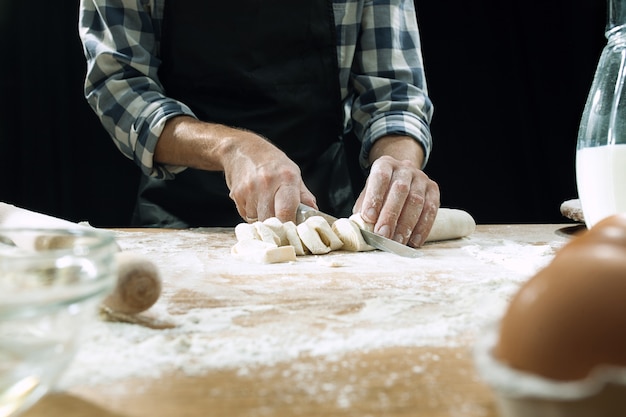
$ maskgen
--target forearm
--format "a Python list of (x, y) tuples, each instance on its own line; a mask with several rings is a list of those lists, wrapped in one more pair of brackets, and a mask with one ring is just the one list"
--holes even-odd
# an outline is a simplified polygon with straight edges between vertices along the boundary
[(382, 156), (389, 156), (401, 161), (407, 160), (417, 168), (421, 168), (424, 164), (425, 154), (423, 147), (412, 137), (400, 135), (389, 135), (378, 139), (373, 145), (369, 154), (369, 163), (371, 164), (376, 160)]
[(186, 115), (180, 115), (167, 120), (155, 147), (154, 164), (181, 166), (211, 171), (224, 171), (227, 175), (239, 169), (242, 164), (252, 162), (260, 166), (272, 163), (283, 158), (287, 159), (286, 155), (263, 137), (251, 131), (215, 123), (204, 122)]
[(188, 116), (177, 116), (167, 121), (157, 143), (154, 155), (155, 164), (177, 165), (212, 171), (223, 171), (225, 180), (230, 192), (229, 196), (234, 202), (240, 215), (248, 221), (264, 220), (270, 217), (277, 217), (282, 221), (295, 221), (296, 206), (301, 202), (316, 207), (315, 198), (302, 182), (300, 168), (282, 151), (261, 136), (250, 131), (212, 123), (203, 122)]
[(213, 123), (207, 123), (188, 116), (177, 116), (167, 121), (157, 143), (154, 154), (154, 163), (184, 166), (211, 171), (223, 171), (225, 167), (225, 161), (236, 152), (237, 146), (243, 142), (253, 142), (253, 135), (258, 141), (258, 137), (250, 132)]

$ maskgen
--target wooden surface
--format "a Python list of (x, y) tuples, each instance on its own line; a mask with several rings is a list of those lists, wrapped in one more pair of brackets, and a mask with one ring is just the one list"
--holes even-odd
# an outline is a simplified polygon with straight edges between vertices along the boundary
[[(198, 364), (191, 373), (189, 364), (163, 370), (155, 377), (142, 374), (94, 378), (88, 383), (81, 380), (81, 369), (89, 373), (88, 352), (68, 371), (71, 377), (58, 392), (47, 395), (23, 417), (292, 416), (441, 416), (486, 417), (497, 416), (492, 391), (481, 381), (472, 363), (472, 342), (482, 327), (502, 306), (488, 310), (490, 293), (499, 294), (494, 300), (504, 305), (511, 293), (579, 230), (573, 225), (480, 225), (470, 238), (425, 245), (422, 257), (411, 261), (380, 252), (351, 254), (338, 252), (322, 257), (299, 257), (295, 264), (258, 265), (232, 261), (228, 250), (235, 241), (232, 229), (202, 229), (190, 231), (133, 230), (117, 231), (121, 248), (149, 254), (164, 274), (164, 294), (147, 318), (181, 327), (184, 320), (211, 312), (239, 311), (222, 327), (193, 335), (204, 344), (192, 345), (198, 352)], [(233, 346), (267, 355), (256, 359), (254, 355), (238, 356), (222, 366), (210, 361), (211, 352), (226, 354)], [(138, 324), (101, 323), (131, 332)], [(222, 341), (225, 348), (201, 351), (205, 345)], [(436, 326), (447, 327), (445, 332), (438, 332)], [(173, 329), (151, 330), (165, 333)], [(241, 340), (241, 347), (231, 342)]]

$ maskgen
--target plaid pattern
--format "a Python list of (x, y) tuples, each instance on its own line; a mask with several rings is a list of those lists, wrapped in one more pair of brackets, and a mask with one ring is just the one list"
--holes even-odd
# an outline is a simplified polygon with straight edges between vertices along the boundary
[[(146, 175), (161, 178), (171, 178), (185, 167), (167, 166), (153, 163), (153, 154), (157, 141), (166, 121), (175, 115), (194, 115), (185, 104), (167, 97), (158, 78), (160, 30), (163, 16), (164, 0), (80, 0), (79, 31), (87, 61), (87, 74), (85, 82), (85, 97), (122, 153), (135, 161)], [(431, 147), (431, 139), (429, 127), (433, 109), (427, 94), (418, 30), (413, 1), (409, 0), (333, 0), (333, 6), (336, 25), (341, 95), (344, 103), (346, 131), (353, 129), (363, 145), (360, 157), (362, 168), (368, 168), (368, 154), (375, 140), (387, 134), (407, 134), (422, 143), (428, 157)]]

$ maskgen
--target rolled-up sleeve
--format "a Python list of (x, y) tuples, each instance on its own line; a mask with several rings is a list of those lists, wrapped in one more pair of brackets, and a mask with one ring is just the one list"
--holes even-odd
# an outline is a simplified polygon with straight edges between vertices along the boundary
[(158, 78), (157, 43), (154, 22), (140, 0), (135, 1), (133, 9), (125, 0), (81, 0), (79, 20), (79, 31), (87, 61), (87, 71), (84, 88), (86, 99), (121, 152), (136, 163), (145, 175), (161, 178), (171, 178), (185, 167), (155, 164), (153, 158), (155, 147), (166, 121), (177, 115), (194, 115), (188, 107), (179, 101), (166, 97)]
[(428, 96), (415, 9), (412, 1), (398, 0), (375, 0), (365, 3), (362, 12), (360, 38), (355, 51), (355, 57), (351, 72), (351, 86), (355, 93), (351, 109), (351, 115), (356, 135), (361, 138), (362, 148), (360, 159), (361, 165), (365, 168), (369, 167), (368, 155), (375, 141), (384, 136), (394, 134), (411, 136), (422, 145), (425, 153), (424, 166), (427, 162), (432, 146), (432, 140), (429, 126), (434, 108)]

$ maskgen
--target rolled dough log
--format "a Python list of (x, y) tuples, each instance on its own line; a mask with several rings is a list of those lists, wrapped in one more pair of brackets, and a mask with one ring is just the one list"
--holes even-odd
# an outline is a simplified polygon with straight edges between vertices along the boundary
[[(426, 240), (428, 242), (456, 239), (468, 236), (474, 232), (476, 225), (472, 216), (468, 213), (460, 209), (440, 208), (438, 212), (430, 232)], [(353, 221), (362, 229), (373, 232), (373, 224), (365, 222), (358, 212), (348, 218)]]
[(428, 242), (456, 239), (468, 236), (474, 232), (476, 227), (476, 224), (472, 216), (468, 213), (460, 209), (440, 208), (438, 212), (430, 232), (426, 240)]

